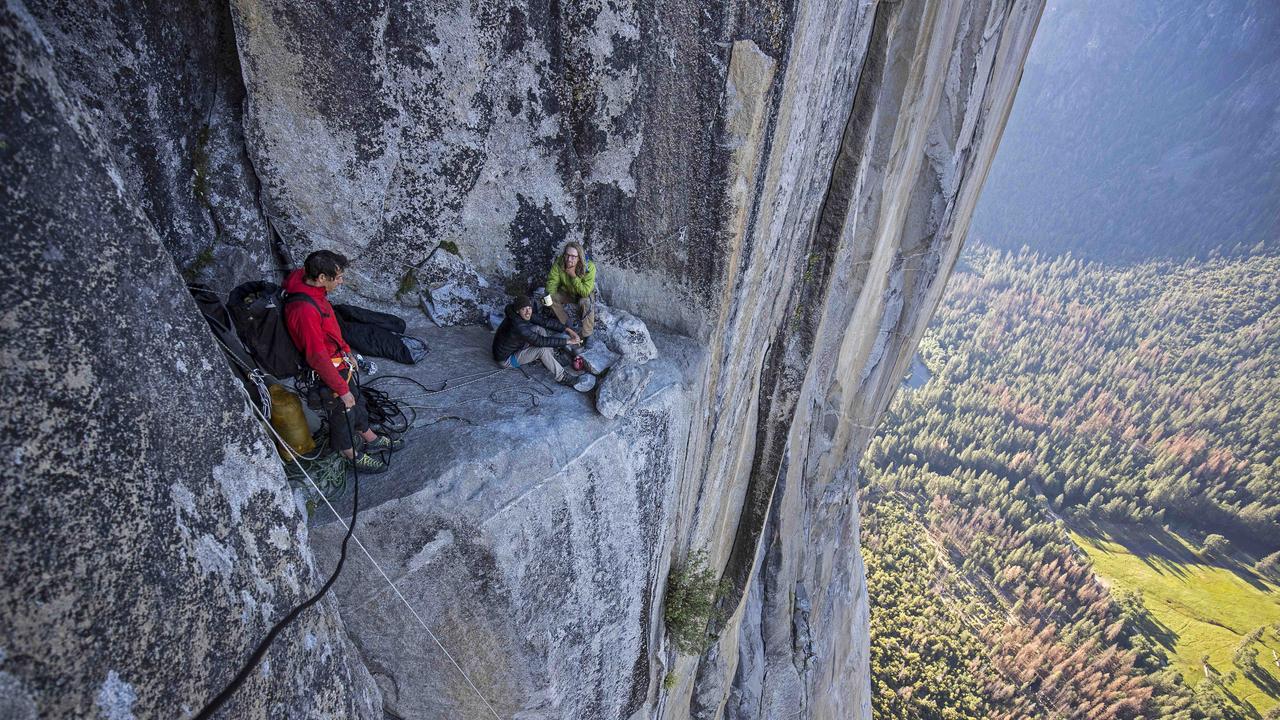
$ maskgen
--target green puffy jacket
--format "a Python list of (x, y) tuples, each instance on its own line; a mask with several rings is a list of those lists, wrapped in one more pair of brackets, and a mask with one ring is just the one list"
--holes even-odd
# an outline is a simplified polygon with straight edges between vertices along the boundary
[(572, 278), (565, 270), (561, 260), (558, 256), (549, 273), (545, 287), (547, 294), (551, 295), (559, 291), (577, 298), (588, 297), (594, 291), (596, 268), (594, 261), (586, 261), (586, 271)]

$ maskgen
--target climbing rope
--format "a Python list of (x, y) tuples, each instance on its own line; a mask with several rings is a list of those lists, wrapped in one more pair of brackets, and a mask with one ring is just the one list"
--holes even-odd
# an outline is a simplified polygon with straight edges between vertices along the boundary
[[(541, 381), (529, 375), (523, 368), (519, 368), (528, 384), (509, 384), (493, 390), (486, 395), (468, 397), (440, 404), (410, 404), (403, 401), (430, 397), (449, 392), (488, 379), (503, 372), (508, 368), (501, 368), (477, 375), (472, 373), (445, 380), (439, 388), (432, 389), (415, 379), (400, 375), (382, 375), (368, 382), (362, 389), (384, 381), (401, 381), (417, 387), (420, 392), (395, 396), (403, 409), (411, 411), (423, 410), (440, 411), (488, 400), (496, 404), (531, 409), (538, 406), (540, 398), (554, 396), (554, 390)], [(450, 416), (443, 416), (423, 425), (433, 424)]]
[(307, 472), (326, 497), (337, 497), (345, 494), (347, 473), (345, 461), (339, 453), (325, 454), (318, 458), (309, 460), (304, 458), (292, 465), (286, 465), (285, 469), (286, 475), (290, 482), (297, 485), (303, 485), (305, 480), (304, 473), (300, 470), (306, 466)]
[[(332, 574), (315, 594), (297, 606), (271, 628), (230, 683), (195, 716), (195, 720), (208, 720), (236, 692), (282, 631), (306, 610), (320, 600), (336, 581), (346, 561), (348, 544), (352, 539), (406, 608), (458, 672), (496, 720), (501, 720), (492, 705), (354, 533), (359, 506), (359, 474), (355, 469), (352, 518), (349, 524), (330, 502), (330, 495), (340, 495), (346, 488), (345, 464), (339, 455), (326, 455), (326, 448), (322, 442), (310, 455), (288, 454), (294, 468), (286, 467), (286, 475), (295, 482), (299, 474), (347, 530), (341, 544), (339, 560)], [(408, 376), (382, 375), (360, 385), (369, 413), (370, 427), (382, 435), (402, 435), (416, 424), (418, 409), (441, 410), (484, 400), (485, 396), (472, 397), (441, 405), (412, 405), (402, 401), (446, 393), (496, 376), (506, 368), (449, 378), (435, 390)], [(265, 383), (268, 378), (256, 368), (248, 367), (215, 335), (215, 339), (228, 357), (254, 382), (265, 407), (259, 407), (243, 384), (239, 386), (250, 407), (271, 435), (285, 448), (291, 447), (270, 423), (270, 402)], [(531, 385), (510, 385), (492, 390), (486, 398), (495, 403), (531, 409), (538, 406), (538, 398), (554, 396), (552, 388), (530, 376), (524, 368), (518, 368)], [(372, 386), (395, 380), (404, 381), (417, 387), (422, 392), (393, 399), (387, 391)], [(431, 425), (449, 418), (473, 424), (472, 420), (454, 415), (442, 415), (423, 425)], [(296, 382), (295, 393), (305, 396), (307, 383), (315, 379), (303, 377)], [(349, 416), (345, 416), (352, 434)]]
[(512, 405), (523, 408), (532, 409), (539, 406), (538, 397), (553, 397), (554, 391), (543, 382), (525, 375), (534, 384), (530, 386), (513, 385), (496, 389), (489, 394), (489, 399), (493, 402), (499, 404)]
[[(316, 593), (295, 607), (281, 620), (272, 627), (228, 685), (195, 716), (195, 720), (209, 720), (242, 685), (249, 674), (259, 663), (280, 633), (307, 609), (320, 600), (330, 589), (337, 580), (346, 561), (349, 541), (354, 535), (354, 530), (359, 508), (359, 479), (358, 470), (353, 464), (354, 482), (352, 520), (349, 525), (344, 522), (347, 530), (341, 543), (339, 559), (331, 575)], [(286, 442), (274, 429), (265, 415), (254, 405), (246, 390), (241, 387), (250, 405), (281, 444), (287, 446)], [(351, 431), (349, 415), (345, 415), (349, 431)]]
[[(344, 554), (340, 558), (339, 570), (342, 560), (345, 556), (346, 538), (351, 538), (382, 577), (398, 599), (405, 606), (436, 645), (444, 654), (476, 695), (496, 720), (501, 720), (489, 701), (425, 622), (419, 613), (408, 601), (353, 531), (358, 507), (358, 474), (356, 478), (356, 496), (350, 525), (342, 516), (303, 467), (295, 460), (295, 464), (332, 513), (347, 530), (343, 543)], [(254, 406), (254, 410), (264, 422), (269, 431), (280, 443), (284, 440), (265, 419), (260, 411)], [(248, 393), (244, 391), (247, 398)]]
[(452, 391), (471, 384), (482, 381), (503, 372), (504, 368), (478, 373), (471, 373), (447, 379), (441, 383), (439, 388), (431, 389), (416, 379), (401, 375), (383, 375), (374, 379), (370, 384), (384, 380), (401, 380), (417, 386), (422, 392), (415, 394), (398, 396), (400, 400), (405, 400), (421, 398)]
[(247, 365), (216, 333), (211, 333), (211, 335), (223, 351), (225, 356), (238, 368), (247, 380), (253, 383), (260, 397), (260, 402), (267, 417), (272, 416), (272, 407), (270, 395), (267, 386), (268, 379), (279, 384), (279, 381), (265, 373), (261, 369)]
[[(408, 406), (391, 397), (388, 393), (373, 387), (374, 380), (366, 381), (357, 375), (355, 382), (358, 386), (366, 407), (370, 429), (380, 435), (395, 437), (403, 436), (416, 422), (416, 413)], [(313, 397), (320, 381), (314, 372), (308, 370), (295, 380), (296, 394), (302, 397)], [(322, 418), (322, 426), (318, 433), (322, 437), (326, 435)], [(324, 449), (319, 447), (313, 455), (320, 455)]]

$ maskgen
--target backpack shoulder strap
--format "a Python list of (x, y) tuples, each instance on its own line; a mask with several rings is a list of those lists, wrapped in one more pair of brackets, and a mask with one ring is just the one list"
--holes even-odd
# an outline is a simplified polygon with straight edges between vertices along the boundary
[(315, 299), (305, 293), (285, 293), (283, 304), (286, 305), (292, 302), (305, 301), (316, 309), (322, 317), (327, 317), (326, 313), (319, 306)]

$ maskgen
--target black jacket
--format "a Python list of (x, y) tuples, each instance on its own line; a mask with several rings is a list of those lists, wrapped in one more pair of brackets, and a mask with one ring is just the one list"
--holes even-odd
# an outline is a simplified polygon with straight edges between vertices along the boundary
[(520, 317), (514, 304), (508, 304), (504, 311), (505, 318), (496, 331), (492, 346), (492, 356), (495, 361), (501, 363), (527, 346), (559, 348), (567, 345), (567, 339), (562, 337), (550, 337), (539, 334), (534, 330), (534, 326), (540, 326), (555, 334), (565, 332), (565, 326), (555, 319), (539, 317), (536, 310), (531, 319), (527, 321)]
[(333, 306), (344, 339), (353, 350), (365, 356), (387, 358), (406, 365), (413, 365), (414, 361), (408, 348), (401, 339), (407, 327), (405, 321), (396, 316), (350, 305), (338, 304)]

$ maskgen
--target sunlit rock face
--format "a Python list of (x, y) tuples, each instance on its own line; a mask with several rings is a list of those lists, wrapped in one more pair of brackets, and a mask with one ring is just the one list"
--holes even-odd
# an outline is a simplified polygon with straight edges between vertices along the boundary
[[(484, 717), (490, 704), (504, 717), (868, 718), (867, 601), (859, 557), (855, 467), (868, 437), (899, 381), (953, 266), (1011, 104), (1042, 4), (1039, 0), (926, 0), (822, 2), (331, 3), (236, 0), (176, 16), (112, 7), (21, 9), (4, 26), (26, 27), (44, 72), (70, 100), (46, 117), (81, 128), (97, 149), (80, 161), (108, 178), (138, 229), (116, 229), (121, 252), (149, 258), (142, 285), (165, 296), (182, 294), (175, 270), (225, 286), (273, 270), (281, 256), (329, 246), (357, 258), (348, 283), (366, 302), (393, 301), (408, 273), (444, 242), (489, 286), (517, 293), (541, 285), (555, 252), (568, 239), (586, 243), (608, 305), (641, 318), (653, 332), (643, 388), (608, 420), (567, 387), (521, 411), (483, 391), (469, 409), (416, 428), (393, 473), (369, 482), (361, 516), (368, 547), (481, 692), (475, 692), (369, 564), (356, 559), (316, 622), (333, 623), (331, 659), (349, 673), (332, 694), (361, 715), (377, 697), (400, 718)], [(672, 562), (701, 549), (727, 582), (715, 644), (702, 656), (680, 656), (666, 640), (661, 603)], [(201, 439), (264, 441), (237, 407), (229, 374), (202, 373), (208, 391), (143, 408), (162, 422), (174, 404), (189, 416), (220, 418)], [(447, 329), (421, 371), (445, 378), (492, 367), (483, 330)], [(175, 301), (171, 322), (192, 344), (157, 343), (150, 358), (164, 368), (199, 352), (214, 366), (218, 356), (189, 306)], [(291, 530), (282, 549), (308, 568), (313, 550), (331, 567), (342, 527), (322, 510), (307, 541)], [(213, 498), (153, 531), (180, 535), (179, 523), (234, 524), (245, 541), (268, 542), (270, 527), (231, 522), (230, 508)], [(224, 662), (248, 637), (219, 634), (193, 613), (185, 631), (217, 635), (218, 649), (192, 648), (200, 663)], [(237, 564), (226, 586), (232, 591), (286, 582), (276, 566)], [(89, 697), (116, 666), (91, 658), (63, 675)], [(310, 669), (259, 677), (262, 693), (301, 693)], [(32, 689), (35, 675), (11, 663), (22, 650), (5, 646), (0, 668)], [(181, 472), (194, 487), (216, 486), (212, 461)], [(143, 569), (87, 561), (98, 572), (125, 582)], [(122, 311), (116, 322), (143, 332), (156, 318)], [(280, 473), (264, 469), (264, 484), (285, 492)], [(73, 557), (76, 545), (67, 538), (48, 551)], [(48, 179), (50, 189), (73, 183), (66, 172)], [(119, 674), (148, 665), (130, 655)], [(6, 504), (5, 523), (25, 523)], [(110, 614), (118, 597), (89, 614)], [(181, 566), (181, 553), (155, 567)], [(38, 72), (24, 59), (18, 77)], [(120, 476), (148, 477), (131, 465)]]

